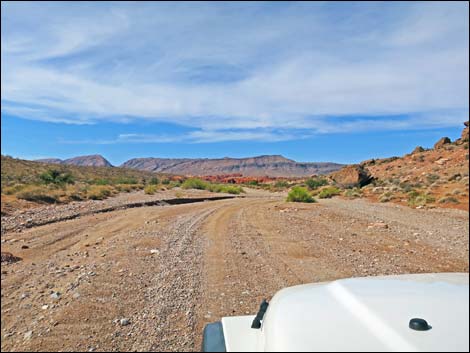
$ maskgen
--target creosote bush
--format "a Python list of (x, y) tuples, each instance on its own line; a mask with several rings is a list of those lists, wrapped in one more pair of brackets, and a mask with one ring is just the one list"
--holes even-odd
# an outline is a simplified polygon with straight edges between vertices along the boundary
[(322, 199), (326, 198), (330, 198), (334, 196), (339, 195), (341, 192), (342, 191), (338, 188), (334, 186), (330, 186), (332, 187), (327, 187), (321, 190), (319, 194), (318, 193), (318, 197)]
[(158, 190), (157, 186), (152, 184), (151, 185), (147, 185), (144, 189), (144, 193), (147, 194), (151, 195), (155, 194)]
[(290, 202), (298, 202), (311, 203), (316, 202), (307, 189), (303, 187), (298, 186), (294, 186), (289, 192), (287, 197), (287, 201)]
[(305, 182), (309, 189), (313, 190), (317, 189), (317, 188), (328, 184), (328, 181), (324, 178), (309, 178)]

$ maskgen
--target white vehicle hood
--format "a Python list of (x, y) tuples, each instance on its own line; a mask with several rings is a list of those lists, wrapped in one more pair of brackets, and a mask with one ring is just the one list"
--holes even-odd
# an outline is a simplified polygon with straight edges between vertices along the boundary
[[(281, 290), (274, 296), (265, 315), (261, 329), (250, 329), (252, 317), (222, 318), (227, 351), (418, 351), (469, 351), (469, 273), (447, 273), (372, 277), (345, 279), (327, 283), (310, 284), (292, 287)], [(432, 328), (426, 331), (417, 331), (409, 328), (409, 321), (413, 318), (424, 318)]]

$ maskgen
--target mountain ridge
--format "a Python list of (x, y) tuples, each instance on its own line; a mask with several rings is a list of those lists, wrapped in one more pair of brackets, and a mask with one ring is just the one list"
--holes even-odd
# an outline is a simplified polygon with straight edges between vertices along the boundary
[[(133, 158), (128, 160), (117, 167), (156, 172), (184, 175), (217, 175), (237, 173), (247, 176), (297, 177), (308, 176), (318, 174), (326, 174), (339, 169), (345, 165), (329, 162), (297, 162), (280, 155), (260, 155), (260, 156), (237, 158), (228, 157), (218, 158), (163, 158), (153, 157)], [(86, 156), (78, 156), (63, 160), (55, 158), (39, 159), (38, 162), (83, 166), (99, 166), (112, 167), (113, 165), (100, 155), (88, 155)]]

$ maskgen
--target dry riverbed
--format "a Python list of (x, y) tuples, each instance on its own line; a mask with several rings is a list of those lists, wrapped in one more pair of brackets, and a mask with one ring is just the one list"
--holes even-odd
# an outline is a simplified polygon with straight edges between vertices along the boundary
[[(449, 209), (420, 210), (389, 204), (379, 204), (361, 200), (330, 199), (314, 204), (297, 204), (284, 202), (285, 195), (248, 190), (247, 197), (180, 205), (140, 207), (86, 215), (73, 219), (16, 231), (16, 227), (4, 229), (2, 236), (2, 251), (8, 251), (22, 258), (20, 262), (1, 266), (1, 317), (2, 351), (37, 350), (69, 351), (110, 350), (114, 351), (143, 350), (198, 351), (200, 347), (203, 325), (224, 316), (254, 314), (263, 298), (269, 299), (276, 291), (286, 286), (356, 276), (429, 272), (468, 272), (468, 212)], [(135, 202), (146, 196), (127, 195)]]

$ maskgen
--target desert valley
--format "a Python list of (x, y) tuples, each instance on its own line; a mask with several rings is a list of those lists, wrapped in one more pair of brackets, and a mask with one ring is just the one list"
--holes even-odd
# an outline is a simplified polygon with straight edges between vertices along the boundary
[(268, 298), (283, 287), (304, 283), (327, 281), (347, 277), (430, 272), (468, 272), (468, 237), (469, 163), (468, 121), (460, 139), (442, 138), (431, 149), (417, 148), (405, 156), (370, 160), (347, 166), (325, 163), (297, 163), (280, 156), (266, 156), (244, 159), (197, 160), (133, 159), (116, 168), (100, 156), (88, 156), (62, 160), (25, 161), (2, 155), (2, 281), (2, 351), (33, 350), (127, 351), (132, 350), (200, 350), (202, 326), (223, 316), (253, 314), (262, 298)]

